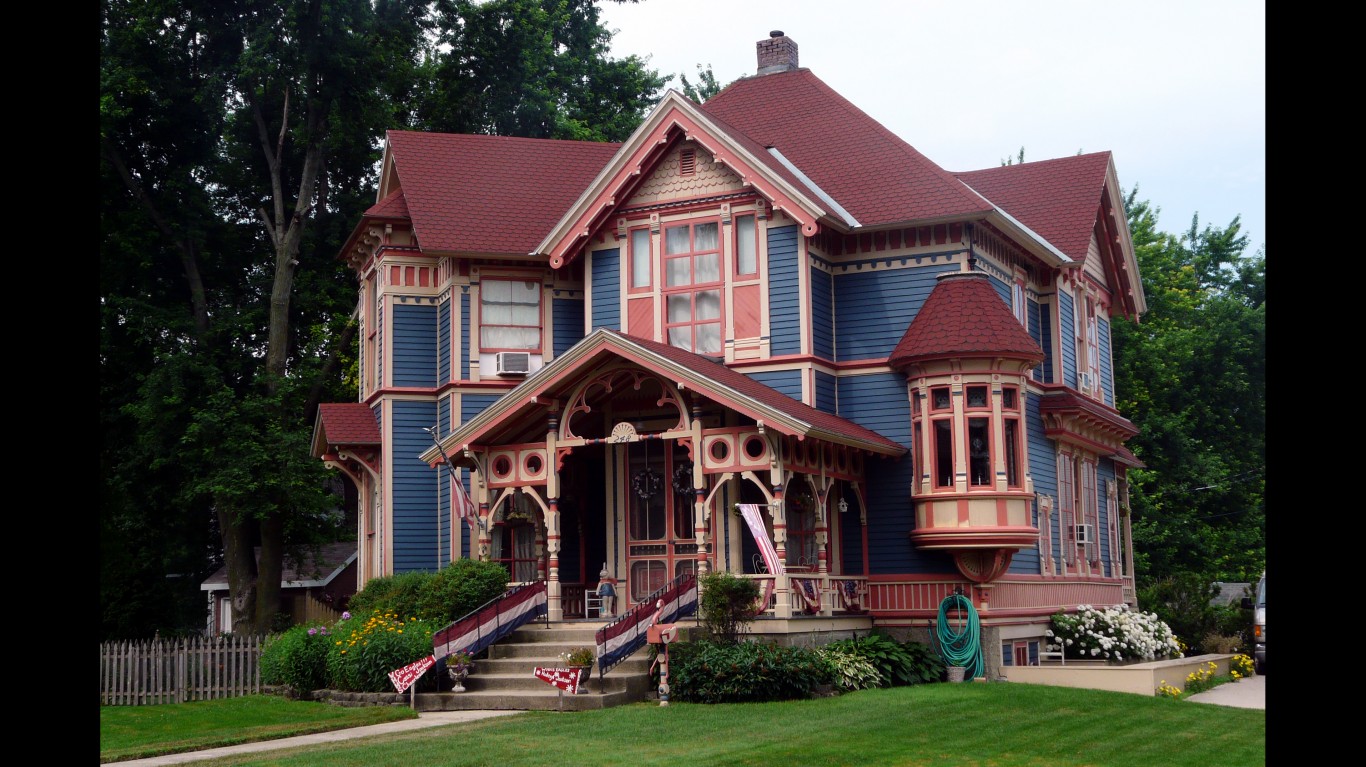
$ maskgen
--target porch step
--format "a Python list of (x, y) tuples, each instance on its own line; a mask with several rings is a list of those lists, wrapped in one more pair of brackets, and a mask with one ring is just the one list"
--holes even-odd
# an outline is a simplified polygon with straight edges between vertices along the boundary
[(414, 701), (417, 711), (498, 710), (553, 710), (576, 711), (606, 708), (645, 700), (653, 688), (649, 676), (649, 652), (644, 647), (612, 669), (605, 677), (599, 676), (595, 665), (587, 681), (581, 684), (579, 694), (567, 694), (533, 676), (535, 667), (563, 667), (559, 654), (574, 648), (595, 646), (595, 633), (606, 622), (590, 623), (577, 622), (565, 624), (534, 623), (516, 630), (509, 637), (489, 648), (488, 658), (476, 660), (474, 671), (464, 681), (465, 693), (448, 692), (452, 684), (448, 677), (440, 681), (443, 692), (417, 693)]

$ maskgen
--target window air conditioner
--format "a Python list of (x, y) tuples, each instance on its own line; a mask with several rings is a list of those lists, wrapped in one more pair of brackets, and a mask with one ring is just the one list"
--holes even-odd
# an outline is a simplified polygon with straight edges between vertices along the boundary
[(527, 375), (530, 370), (530, 352), (500, 352), (495, 354), (495, 369), (496, 375), (504, 376), (509, 375)]
[(1091, 374), (1088, 372), (1078, 372), (1078, 389), (1083, 392), (1091, 393), (1093, 383)]
[(1079, 544), (1088, 544), (1094, 542), (1094, 536), (1092, 526), (1088, 524), (1077, 524), (1075, 527), (1075, 542)]

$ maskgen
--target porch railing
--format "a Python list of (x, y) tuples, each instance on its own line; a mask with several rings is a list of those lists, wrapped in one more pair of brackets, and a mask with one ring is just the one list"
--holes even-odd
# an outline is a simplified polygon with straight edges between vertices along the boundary
[(509, 635), (523, 624), (548, 616), (547, 584), (544, 580), (509, 588), (504, 594), (491, 600), (465, 616), (453, 622), (433, 635), (433, 655), (439, 660), (454, 652), (464, 652), (473, 656)]
[[(685, 572), (651, 594), (620, 617), (598, 630), (595, 635), (597, 660), (600, 678), (644, 645), (647, 640), (647, 629), (652, 623), (656, 610), (660, 612), (659, 623), (671, 623), (696, 612), (698, 603), (697, 581), (695, 573)], [(656, 605), (662, 601), (662, 607)]]
[[(815, 574), (785, 574), (778, 576), (762, 573), (755, 574), (745, 573), (737, 575), (744, 578), (759, 581), (762, 593), (765, 580), (773, 583), (773, 594), (767, 607), (758, 613), (757, 617), (773, 618), (780, 617), (796, 617), (817, 614), (826, 616), (864, 614), (868, 608), (868, 588), (866, 579), (862, 576), (829, 574), (823, 577)], [(795, 581), (799, 580), (814, 581), (815, 588), (819, 594), (819, 610), (813, 612), (811, 603), (802, 596)], [(780, 598), (786, 609), (780, 612), (778, 608)]]

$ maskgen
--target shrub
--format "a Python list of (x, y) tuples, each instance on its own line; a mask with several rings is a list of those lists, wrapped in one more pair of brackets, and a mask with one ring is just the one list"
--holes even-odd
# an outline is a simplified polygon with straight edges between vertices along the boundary
[(1080, 605), (1075, 614), (1057, 613), (1051, 617), (1052, 628), (1045, 633), (1050, 639), (1049, 650), (1062, 649), (1067, 658), (1115, 660), (1154, 659), (1170, 657), (1181, 657), (1181, 650), (1170, 628), (1152, 613), (1132, 612), (1125, 604), (1098, 610), (1090, 605)]
[(850, 648), (831, 644), (817, 650), (831, 667), (835, 676), (834, 684), (842, 689), (851, 691), (881, 687), (883, 680), (877, 669), (871, 661)]
[(945, 678), (946, 662), (928, 645), (920, 642), (908, 641), (901, 645), (911, 660), (911, 668), (910, 675), (912, 680), (907, 684), (916, 684), (938, 682)]
[(840, 640), (831, 643), (825, 647), (836, 651), (853, 654), (868, 661), (878, 673), (881, 682), (876, 686), (886, 687), (907, 685), (937, 681), (943, 677), (944, 663), (931, 649), (921, 643), (911, 642), (903, 644), (881, 633), (874, 633), (865, 637)]
[(409, 572), (395, 575), (374, 578), (367, 582), (361, 590), (352, 596), (348, 604), (348, 611), (355, 616), (368, 616), (378, 611), (382, 614), (391, 612), (396, 615), (409, 616), (418, 616), (421, 605), (420, 595), (423, 587), (432, 577), (432, 573), (422, 572)]
[(670, 645), (670, 686), (673, 699), (685, 702), (707, 703), (755, 702), (808, 698), (817, 686), (836, 683), (836, 672), (817, 650), (756, 642), (731, 642), (704, 640)]
[(1230, 673), (1234, 680), (1248, 677), (1252, 675), (1254, 670), (1254, 664), (1252, 658), (1245, 654), (1236, 654), (1230, 661)]
[[(1216, 630), (1220, 621), (1221, 609), (1210, 603), (1220, 591), (1210, 577), (1200, 573), (1180, 572), (1168, 577), (1159, 579), (1138, 591), (1139, 605), (1169, 627), (1172, 632), (1193, 645), (1197, 645), (1199, 639)], [(1194, 650), (1199, 651), (1198, 645)]]
[(327, 687), (327, 659), (329, 647), (333, 634), (325, 625), (317, 624), (308, 626), (301, 625), (293, 627), (281, 634), (270, 636), (263, 647), (260, 660), (261, 683), (272, 685), (287, 685), (302, 694)]
[(410, 614), (439, 623), (442, 627), (463, 617), (506, 591), (509, 578), (507, 571), (500, 563), (467, 559), (459, 559), (425, 579), (418, 588), (415, 609), (406, 612), (398, 610), (399, 604), (388, 607), (399, 615)]
[[(413, 617), (403, 621), (395, 612), (382, 613), (376, 610), (368, 618), (358, 616), (338, 622), (333, 628), (327, 656), (327, 678), (331, 688), (354, 692), (393, 692), (393, 687), (387, 673), (432, 654), (433, 623)], [(428, 672), (419, 681), (419, 689), (435, 688), (434, 675)]]
[(1211, 689), (1215, 686), (1215, 672), (1217, 668), (1216, 664), (1212, 661), (1204, 664), (1189, 674), (1186, 679), (1185, 692), (1188, 696)]
[(1229, 654), (1237, 652), (1243, 645), (1242, 637), (1236, 635), (1230, 636), (1217, 633), (1212, 631), (1204, 636), (1200, 642), (1201, 649), (1207, 653)]
[(712, 571), (699, 577), (701, 593), (698, 610), (700, 623), (720, 642), (737, 643), (739, 634), (745, 631), (753, 618), (755, 605), (761, 594), (757, 581), (740, 577), (731, 573)]

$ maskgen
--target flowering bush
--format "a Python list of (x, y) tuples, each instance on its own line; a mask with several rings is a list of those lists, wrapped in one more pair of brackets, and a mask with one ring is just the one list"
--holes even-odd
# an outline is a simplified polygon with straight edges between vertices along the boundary
[(302, 694), (326, 687), (326, 662), (329, 641), (332, 635), (327, 627), (322, 625), (300, 625), (268, 638), (262, 650), (260, 665), (262, 683), (270, 685), (287, 685)]
[(1076, 614), (1057, 613), (1051, 617), (1052, 628), (1046, 632), (1049, 650), (1062, 650), (1067, 658), (1087, 659), (1091, 658), (1115, 661), (1136, 660), (1151, 660), (1170, 657), (1184, 657), (1180, 645), (1168, 626), (1153, 613), (1131, 611), (1126, 605), (1098, 609), (1088, 605), (1079, 605)]
[(1252, 659), (1247, 654), (1236, 654), (1230, 661), (1230, 673), (1235, 681), (1252, 675), (1254, 666)]
[(1163, 679), (1158, 686), (1156, 693), (1157, 696), (1175, 699), (1179, 699), (1182, 694), (1181, 690), (1169, 684)]
[[(393, 686), (388, 676), (389, 672), (424, 658), (432, 653), (433, 626), (426, 621), (414, 618), (404, 621), (395, 613), (376, 610), (363, 622), (358, 618), (345, 619), (335, 624), (329, 637), (332, 641), (328, 648), (327, 663), (327, 679), (333, 689), (357, 692), (393, 692)], [(425, 676), (418, 684), (433, 685), (433, 681)]]
[(1189, 674), (1186, 679), (1186, 694), (1194, 694), (1208, 690), (1215, 686), (1215, 673), (1217, 666), (1215, 662), (1211, 661), (1204, 664)]
[(592, 665), (595, 659), (595, 655), (592, 649), (584, 647), (579, 647), (560, 654), (560, 659), (568, 665), (575, 666), (587, 666)]

